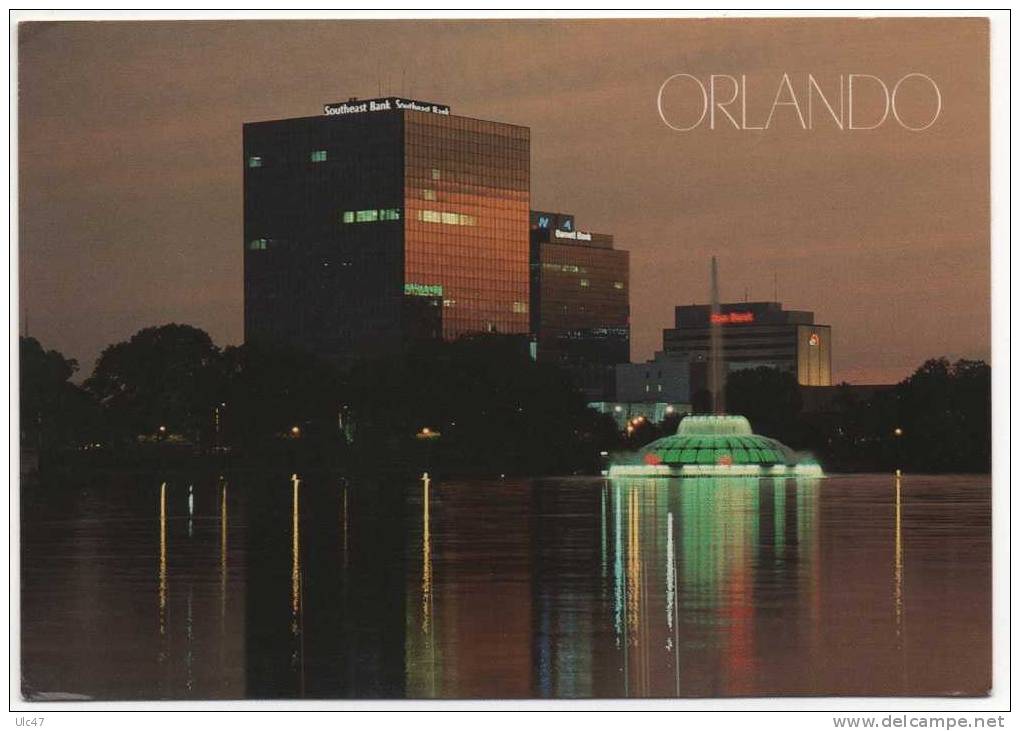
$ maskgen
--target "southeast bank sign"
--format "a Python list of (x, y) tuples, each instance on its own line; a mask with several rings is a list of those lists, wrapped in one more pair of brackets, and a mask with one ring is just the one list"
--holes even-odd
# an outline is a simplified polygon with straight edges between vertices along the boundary
[(326, 104), (323, 108), (325, 115), (332, 116), (351, 115), (374, 112), (400, 110), (416, 111), (444, 115), (450, 115), (450, 107), (446, 105), (441, 105), (428, 102), (392, 97), (365, 100), (352, 99), (343, 103)]

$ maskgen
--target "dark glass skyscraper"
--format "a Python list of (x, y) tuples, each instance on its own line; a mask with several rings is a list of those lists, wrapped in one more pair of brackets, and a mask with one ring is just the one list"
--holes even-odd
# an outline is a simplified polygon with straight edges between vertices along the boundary
[(448, 339), (475, 332), (528, 333), (530, 136), (529, 128), (451, 115), (447, 106), (388, 97), (326, 106), (322, 116), (244, 124), (245, 341), (291, 345), (339, 361), (394, 352), (412, 338), (441, 336)]
[(531, 310), (532, 331), (537, 339), (537, 357), (539, 361), (556, 363), (570, 371), (590, 401), (612, 400), (615, 390), (615, 364), (628, 363), (630, 355), (629, 296), (629, 252), (613, 248), (613, 235), (577, 231), (572, 214), (533, 212), (531, 216)]

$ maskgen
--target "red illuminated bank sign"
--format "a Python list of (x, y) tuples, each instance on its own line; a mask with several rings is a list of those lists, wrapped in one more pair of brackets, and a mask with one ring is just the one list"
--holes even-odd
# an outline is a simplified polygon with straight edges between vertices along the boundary
[(711, 313), (710, 319), (713, 324), (723, 324), (750, 323), (754, 321), (754, 313), (750, 311), (746, 312)]

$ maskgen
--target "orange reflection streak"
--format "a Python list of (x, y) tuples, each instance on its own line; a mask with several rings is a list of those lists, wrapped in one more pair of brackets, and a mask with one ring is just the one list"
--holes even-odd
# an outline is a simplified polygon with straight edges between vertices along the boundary
[(726, 511), (731, 530), (728, 545), (726, 591), (725, 614), (729, 628), (725, 645), (728, 691), (733, 694), (747, 694), (753, 689), (754, 658), (753, 653), (753, 598), (751, 594), (751, 557), (749, 549), (756, 543), (752, 516), (757, 516), (757, 506), (751, 505), (758, 489), (757, 481), (752, 485), (738, 482), (727, 489)]
[(628, 491), (628, 541), (627, 564), (627, 610), (628, 644), (637, 645), (637, 619), (640, 603), (640, 587), (638, 579), (640, 575), (639, 552), (639, 528), (637, 519), (636, 494), (633, 488)]
[(160, 537), (159, 570), (159, 631), (161, 636), (165, 636), (166, 632), (167, 579), (167, 560), (166, 505), (166, 482), (161, 484), (160, 501)]
[(729, 578), (727, 590), (729, 607), (726, 613), (729, 625), (726, 647), (726, 658), (728, 674), (728, 692), (739, 695), (749, 693), (753, 688), (753, 672), (754, 668), (753, 647), (753, 608), (750, 593), (748, 570), (742, 566), (737, 566)]
[(902, 524), (901, 478), (898, 473), (895, 478), (895, 544), (894, 567), (894, 600), (896, 623), (896, 632), (898, 640), (902, 637), (903, 625), (903, 557)]
[(299, 672), (299, 696), (304, 697), (304, 671), (302, 597), (302, 589), (300, 551), (300, 527), (299, 494), (300, 479), (296, 473), (291, 476), (293, 487), (292, 510), (292, 571), (291, 582), (292, 602), (291, 606), (292, 610), (291, 633), (295, 640), (294, 648), (291, 657), (292, 667), (297, 668)]
[(221, 600), (221, 618), (225, 618), (226, 589), (227, 579), (227, 553), (228, 533), (227, 510), (227, 486), (224, 481), (221, 490), (220, 513), (220, 566)]
[(430, 628), (432, 604), (432, 572), (431, 549), (430, 522), (430, 479), (427, 473), (422, 476), (423, 486), (423, 526), (422, 549), (422, 577), (421, 581), (422, 607), (422, 633), (428, 637)]
[(298, 621), (300, 616), (300, 594), (301, 586), (299, 504), (299, 490), (300, 480), (295, 473), (291, 479), (293, 487), (292, 512), (292, 599), (292, 633), (296, 635), (299, 629)]
[(641, 510), (637, 489), (631, 486), (628, 493), (628, 521), (627, 608), (628, 644), (636, 648), (636, 663), (629, 663), (632, 667), (636, 667), (635, 694), (641, 696), (648, 696), (649, 666), (648, 643), (643, 641), (647, 638), (647, 617), (642, 616), (642, 606), (645, 590), (645, 579), (641, 551)]

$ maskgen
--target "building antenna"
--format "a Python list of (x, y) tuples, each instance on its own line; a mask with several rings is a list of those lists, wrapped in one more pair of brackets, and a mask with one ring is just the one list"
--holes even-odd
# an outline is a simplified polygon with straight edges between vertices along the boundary
[(402, 97), (406, 95), (405, 88), (406, 67), (402, 67), (401, 78), (401, 82), (400, 93)]
[(774, 271), (774, 295), (773, 302), (779, 302), (778, 293), (778, 276), (776, 271)]
[(381, 87), (382, 86), (381, 79), (381, 63), (377, 61), (377, 96), (380, 97), (382, 96)]
[(747, 286), (745, 286), (744, 291), (744, 300), (746, 304), (749, 300), (748, 299), (749, 295), (748, 294), (748, 290)]

